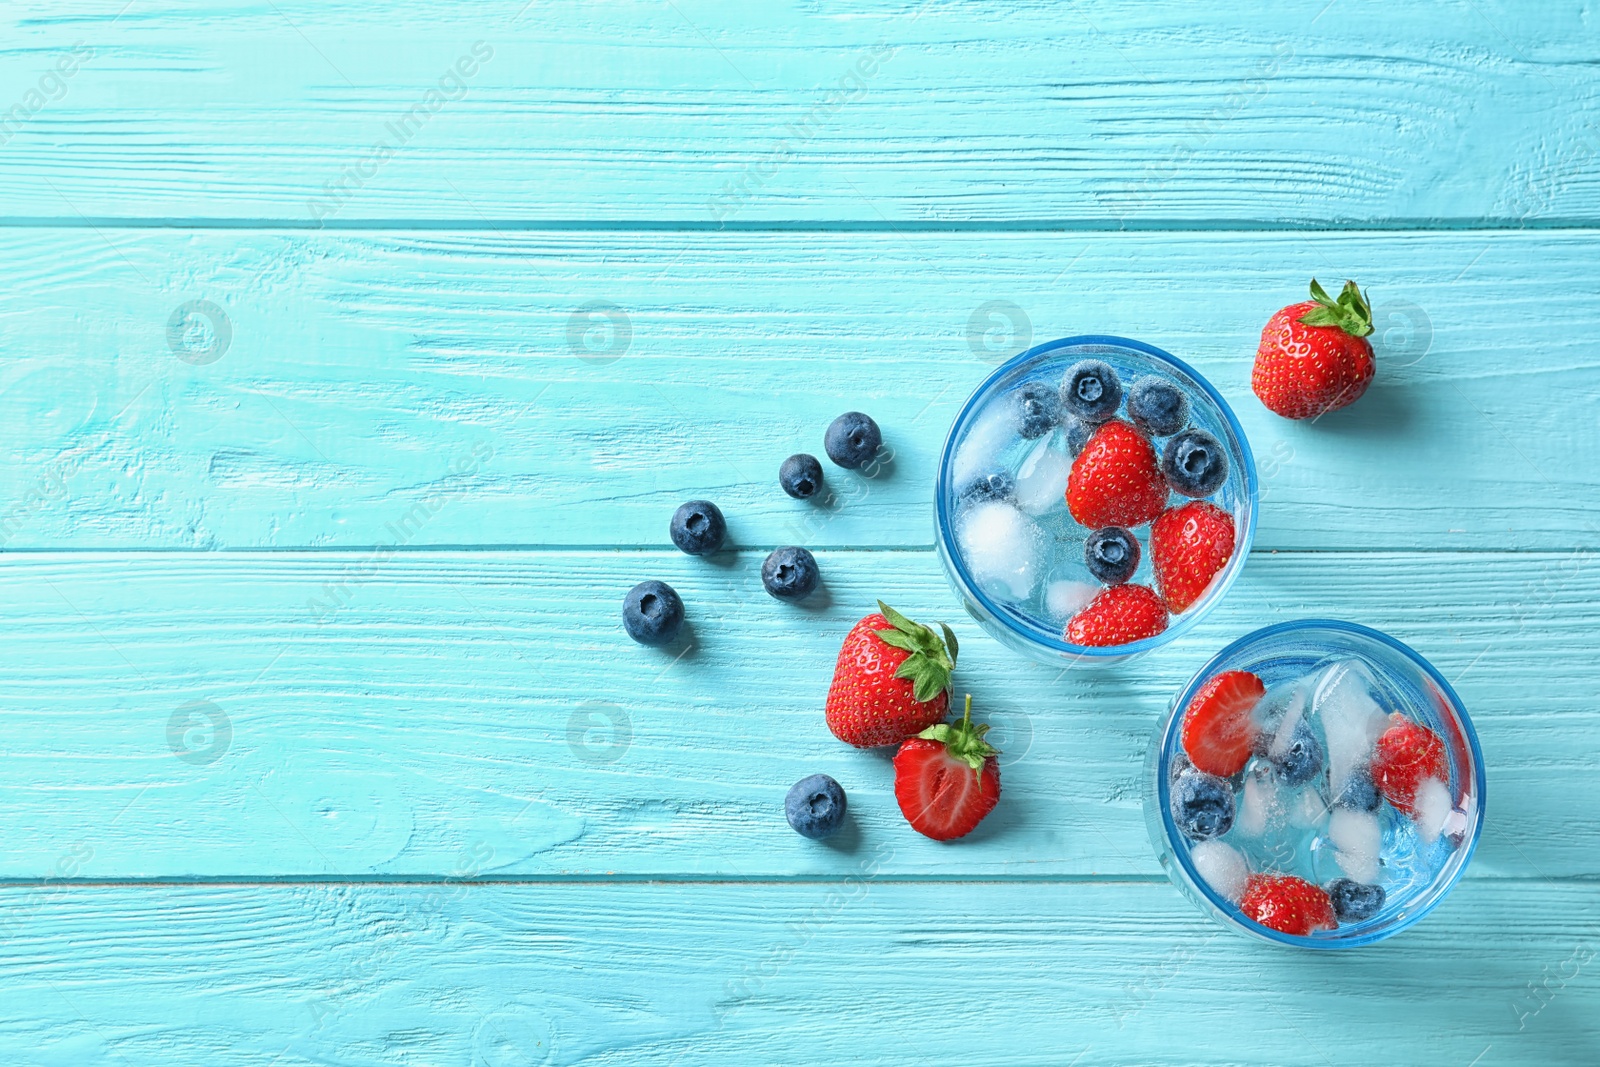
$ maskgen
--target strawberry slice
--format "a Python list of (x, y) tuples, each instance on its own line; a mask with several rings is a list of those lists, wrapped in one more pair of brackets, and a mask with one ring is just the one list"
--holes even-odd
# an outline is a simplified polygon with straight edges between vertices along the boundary
[(1156, 635), (1165, 630), (1168, 620), (1165, 604), (1155, 592), (1146, 586), (1135, 584), (1124, 584), (1105, 589), (1071, 619), (1064, 630), (1064, 641), (1081, 646), (1101, 647), (1125, 644)]
[(1317, 886), (1297, 877), (1271, 874), (1256, 874), (1249, 877), (1238, 906), (1246, 916), (1261, 925), (1286, 934), (1305, 936), (1315, 931), (1336, 929), (1337, 921), (1329, 895)]
[(1258, 676), (1248, 671), (1233, 670), (1220, 673), (1206, 682), (1195, 695), (1186, 709), (1180, 729), (1180, 740), (1183, 750), (1195, 767), (1206, 773), (1228, 778), (1243, 769), (1251, 754), (1254, 731), (1251, 712), (1265, 693), (1265, 685)]
[(1193, 605), (1203, 594), (1212, 580), (1225, 566), (1233, 554), (1235, 543), (1235, 524), (1229, 513), (1213, 504), (1201, 501), (1193, 501), (1163, 512), (1151, 526), (1150, 549), (1157, 585), (1172, 613), (1181, 613)]
[(953, 724), (938, 724), (903, 742), (893, 760), (895, 775), (895, 795), (902, 812), (913, 829), (930, 838), (943, 841), (958, 838), (970, 833), (999, 802), (1000, 782), (996, 750), (982, 739), (990, 727), (971, 723), (971, 695), (967, 696), (964, 718)]
[(1432, 731), (1398, 713), (1390, 716), (1391, 725), (1378, 739), (1371, 767), (1373, 780), (1382, 794), (1398, 809), (1415, 817), (1414, 803), (1420, 786), (1430, 778), (1448, 782), (1448, 760), (1443, 740)]

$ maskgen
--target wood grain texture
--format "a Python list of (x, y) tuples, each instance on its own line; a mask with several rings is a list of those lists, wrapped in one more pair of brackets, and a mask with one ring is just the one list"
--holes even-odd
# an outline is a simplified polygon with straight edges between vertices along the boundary
[[(931, 552), (821, 552), (825, 592), (802, 608), (778, 603), (759, 589), (759, 553), (700, 560), (671, 552), (408, 553), (385, 560), (336, 553), (17, 555), (0, 572), (0, 622), (10, 649), (0, 666), (4, 804), (0, 809), (0, 876), (15, 878), (363, 877), (374, 876), (661, 879), (835, 877), (852, 869), (859, 848), (893, 847), (883, 873), (897, 877), (1041, 878), (1157, 874), (1142, 815), (1144, 745), (1174, 692), (1224, 643), (1260, 625), (1306, 616), (1359, 619), (1411, 643), (1456, 683), (1480, 733), (1489, 772), (1487, 831), (1470, 873), (1479, 877), (1595, 875), (1600, 788), (1588, 771), (1600, 757), (1592, 700), (1600, 674), (1586, 646), (1600, 613), (1600, 580), (1590, 555), (1399, 553), (1256, 555), (1225, 603), (1175, 645), (1118, 670), (1063, 672), (1021, 662), (964, 620)], [(957, 684), (996, 725), (1006, 792), (998, 811), (964, 842), (946, 846), (915, 836), (896, 809), (886, 755), (849, 749), (826, 732), (820, 710), (840, 640), (878, 596), (917, 618), (954, 622), (963, 646)], [(692, 636), (663, 651), (633, 646), (621, 632), (618, 607), (627, 588), (648, 576), (669, 580), (685, 598)], [(782, 821), (782, 797), (794, 780), (821, 770), (848, 789), (853, 823), (834, 848), (799, 839)]]
[(1433, 919), (1378, 949), (1323, 957), (1265, 947), (1208, 924), (1167, 884), (1030, 885), (967, 883), (937, 889), (878, 882), (869, 855), (854, 880), (810, 885), (460, 886), (441, 885), (4, 888), (0, 896), (7, 927), (0, 951), (8, 998), (0, 1050), (16, 1067), (77, 1067), (83, 1063), (364, 1065), (465, 1064), (511, 1067), (539, 1064), (827, 1064), (1122, 1065), (1327, 1067), (1331, 1063), (1593, 1064), (1600, 1035), (1595, 1018), (1596, 884), (1466, 883)]
[[(682, 500), (710, 496), (729, 514), (736, 544), (920, 547), (932, 543), (931, 488), (939, 448), (955, 411), (998, 359), (1033, 341), (1093, 331), (1143, 338), (1195, 363), (1234, 404), (1256, 451), (1264, 490), (1258, 548), (1562, 549), (1599, 543), (1590, 506), (1600, 454), (1600, 360), (1589, 337), (1600, 303), (1593, 281), (1595, 234), (808, 234), (184, 233), (74, 230), (0, 232), (11, 283), (0, 294), (0, 449), (14, 459), (0, 473), (0, 529), (7, 547), (184, 548), (409, 545), (666, 545), (667, 519)], [(1307, 426), (1271, 416), (1248, 391), (1249, 368), (1262, 323), (1313, 277), (1364, 279), (1378, 304), (1380, 377), (1360, 404)], [(829, 466), (837, 507), (792, 502), (777, 489), (776, 468), (791, 451), (818, 452), (827, 422), (849, 408), (869, 411), (885, 427), (893, 470), (872, 480)], [(196, 301), (211, 301), (221, 334), (210, 331)]]
[[(0, 700), (0, 1061), (18, 1066), (748, 1064), (1582, 1065), (1600, 1061), (1594, 958), (1600, 931), (1595, 521), (1600, 115), (1600, 10), (1592, 0), (1192, 4), (1189, 0), (908, 0), (431, 2), (11, 0), (0, 15)], [(1489, 768), (1486, 833), (1467, 876), (1435, 916), (1393, 942), (1331, 959), (1272, 951), (1213, 927), (1158, 874), (1142, 822), (1142, 748), (1171, 695), (1220, 645), (1262, 624), (1314, 614), (1384, 628), (1434, 660), (1472, 710)], [(961, 619), (929, 546), (934, 459), (958, 404), (1001, 358), (1033, 341), (1091, 331), (1141, 337), (1192, 361), (1234, 401), (1260, 459), (1264, 511), (1256, 553), (1226, 604), (1168, 650), (1112, 672), (1063, 674), (1019, 662)], [(916, 617), (956, 622), (968, 688), (1006, 751), (1004, 800), (971, 839), (939, 846), (903, 825), (883, 756), (850, 751), (825, 732), (819, 708), (839, 640), (878, 595)], [(1259, 326), (1311, 278), (1360, 278), (1377, 300), (1381, 377), (1361, 405), (1307, 427), (1274, 420), (1247, 393)], [(874, 413), (896, 455), (881, 478), (829, 473), (839, 506), (810, 509), (777, 492), (776, 466), (849, 407)], [(688, 601), (692, 638), (658, 652), (628, 644), (617, 621), (622, 592), (645, 576), (670, 580)], [(832, 843), (800, 840), (781, 820), (787, 785), (820, 770), (847, 785), (852, 821)], [(667, 515), (694, 495), (721, 502), (740, 550), (698, 561), (666, 549)], [(759, 558), (780, 542), (818, 547), (825, 593), (799, 609), (760, 592)]]
[[(276, 219), (312, 226), (383, 220), (668, 221), (711, 226), (779, 221), (944, 224), (951, 222), (1061, 223), (1113, 229), (1203, 221), (1281, 225), (1570, 221), (1597, 217), (1600, 77), (1591, 60), (1600, 38), (1592, 3), (1473, 0), (1410, 6), (1366, 0), (1230, 4), (1225, 12), (1180, 0), (1005, 4), (874, 0), (844, 10), (818, 4), (688, 0), (675, 3), (495, 0), (465, 9), (412, 0), (378, 6), (290, 0), (256, 6), (189, 0), (122, 10), (122, 0), (14, 0), (0, 16), (0, 106), (25, 110), (0, 152), (0, 218)], [(40, 84), (74, 45), (90, 53), (62, 83)], [(478, 41), (493, 54), (469, 76), (446, 80)]]

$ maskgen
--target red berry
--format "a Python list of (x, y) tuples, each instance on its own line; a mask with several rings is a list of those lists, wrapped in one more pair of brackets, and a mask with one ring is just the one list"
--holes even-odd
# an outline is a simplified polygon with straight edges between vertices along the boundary
[(879, 601), (881, 614), (868, 615), (852, 627), (841, 648), (826, 703), (826, 722), (837, 738), (859, 748), (895, 744), (943, 720), (948, 710), (948, 690), (958, 648), (953, 633), (941, 624), (945, 637), (944, 641), (929, 628), (913, 622)]
[(1100, 427), (1086, 443), (1072, 464), (1065, 497), (1073, 518), (1082, 525), (1095, 529), (1114, 526), (1129, 528), (1151, 521), (1162, 511), (1168, 498), (1168, 487), (1159, 469), (1156, 455), (1148, 440), (1128, 423), (1113, 419)]
[(1315, 931), (1336, 929), (1337, 922), (1330, 898), (1321, 888), (1297, 877), (1271, 874), (1256, 874), (1250, 876), (1238, 906), (1246, 916), (1259, 924), (1286, 934), (1305, 936)]
[(1124, 584), (1105, 589), (1071, 619), (1065, 628), (1064, 638), (1067, 642), (1082, 646), (1112, 646), (1125, 644), (1156, 635), (1165, 630), (1168, 620), (1165, 604), (1155, 592), (1146, 586), (1135, 584)]
[(1257, 675), (1243, 670), (1221, 672), (1204, 683), (1189, 703), (1180, 726), (1180, 743), (1191, 763), (1200, 771), (1221, 777), (1228, 777), (1242, 770), (1250, 757), (1254, 735), (1252, 711), (1265, 693), (1265, 685)]
[(1001, 791), (997, 752), (982, 739), (989, 726), (974, 726), (970, 720), (971, 699), (968, 695), (964, 719), (952, 724), (938, 724), (903, 742), (893, 760), (895, 775), (895, 795), (903, 815), (916, 831), (935, 840), (950, 840), (969, 834), (996, 805)]
[(1305, 419), (1347, 406), (1363, 395), (1375, 374), (1372, 344), (1366, 338), (1373, 330), (1370, 307), (1355, 282), (1347, 282), (1338, 299), (1334, 301), (1313, 278), (1310, 287), (1314, 300), (1285, 307), (1270, 318), (1262, 333), (1252, 372), (1252, 388), (1260, 400), (1272, 411), (1287, 418)]
[(1397, 713), (1390, 718), (1391, 726), (1378, 738), (1371, 768), (1373, 780), (1380, 791), (1396, 808), (1410, 815), (1415, 815), (1413, 806), (1418, 788), (1429, 778), (1448, 781), (1448, 760), (1443, 740), (1432, 731)]
[(1150, 539), (1151, 556), (1157, 584), (1171, 612), (1181, 613), (1194, 604), (1232, 556), (1235, 544), (1235, 526), (1231, 514), (1213, 504), (1196, 500), (1165, 511), (1152, 524)]

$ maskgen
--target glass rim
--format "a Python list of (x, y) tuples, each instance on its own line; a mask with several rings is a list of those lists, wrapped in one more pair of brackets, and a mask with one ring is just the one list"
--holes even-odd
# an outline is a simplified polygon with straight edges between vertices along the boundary
[[(972, 391), (953, 421), (941, 451), (935, 489), (935, 525), (944, 555), (962, 590), (980, 603), (987, 613), (1019, 637), (1050, 652), (1086, 660), (1119, 661), (1164, 646), (1198, 622), (1226, 595), (1242, 570), (1253, 546), (1259, 501), (1258, 477), (1250, 444), (1230, 405), (1204, 375), (1177, 357), (1144, 342), (1118, 336), (1090, 334), (1056, 339), (1031, 347), (1001, 364)], [(1065, 348), (1091, 346), (1123, 348), (1173, 367), (1197, 385), (1220, 413), (1229, 436), (1228, 444), (1238, 451), (1245, 483), (1243, 527), (1236, 534), (1235, 551), (1220, 577), (1201, 600), (1159, 634), (1115, 647), (1075, 645), (1021, 624), (1010, 611), (1000, 606), (972, 579), (953, 536), (952, 520), (947, 502), (957, 434), (980, 401), (989, 399), (990, 391), (999, 380), (1030, 361)]]
[[(1361, 624), (1327, 618), (1306, 618), (1269, 625), (1241, 636), (1212, 656), (1192, 677), (1171, 705), (1156, 743), (1160, 746), (1154, 764), (1159, 812), (1168, 843), (1188, 882), (1201, 894), (1225, 923), (1249, 935), (1292, 947), (1325, 950), (1352, 948), (1375, 943), (1409, 929), (1439, 905), (1462, 877), (1481, 835), (1486, 807), (1485, 774), (1481, 749), (1468, 713), (1454, 689), (1432, 663), (1403, 642), (1383, 632)], [(1476, 798), (1472, 824), (1448, 863), (1448, 869), (1417, 898), (1417, 907), (1398, 924), (1345, 938), (1285, 934), (1254, 922), (1240, 913), (1237, 905), (1216, 893), (1192, 866), (1189, 846), (1174, 823), (1170, 812), (1170, 785), (1166, 771), (1173, 735), (1181, 723), (1181, 711), (1222, 663), (1246, 647), (1302, 631), (1335, 631), (1371, 640), (1403, 656), (1436, 685), (1465, 741), (1471, 764), (1473, 794)]]

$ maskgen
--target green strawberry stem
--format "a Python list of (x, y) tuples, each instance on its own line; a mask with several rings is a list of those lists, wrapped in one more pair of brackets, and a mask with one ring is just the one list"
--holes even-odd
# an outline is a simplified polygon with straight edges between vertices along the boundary
[(1370, 304), (1355, 282), (1347, 281), (1337, 300), (1333, 299), (1316, 280), (1312, 279), (1310, 286), (1311, 297), (1318, 305), (1300, 318), (1301, 323), (1313, 326), (1335, 326), (1356, 337), (1365, 337), (1373, 332), (1373, 327)]
[(981, 773), (987, 758), (999, 754), (998, 750), (987, 743), (983, 736), (991, 729), (988, 724), (974, 725), (971, 720), (972, 696), (967, 694), (965, 700), (965, 711), (962, 719), (953, 724), (941, 723), (930, 727), (918, 734), (920, 738), (934, 740), (944, 744), (949, 755), (965, 762), (977, 773)]
[(884, 643), (911, 653), (895, 672), (895, 677), (912, 680), (913, 698), (920, 702), (930, 701), (949, 689), (958, 651), (956, 639), (949, 627), (941, 623), (944, 639), (928, 627), (912, 621), (879, 600), (879, 610), (890, 624), (891, 629), (873, 631)]

